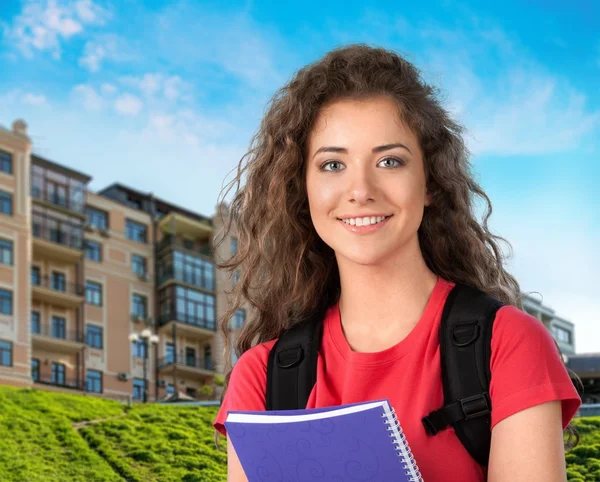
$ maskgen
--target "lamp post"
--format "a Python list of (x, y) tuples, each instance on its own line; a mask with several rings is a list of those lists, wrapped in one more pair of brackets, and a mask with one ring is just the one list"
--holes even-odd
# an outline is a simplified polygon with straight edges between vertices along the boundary
[(143, 403), (146, 403), (148, 398), (147, 395), (147, 366), (148, 352), (149, 346), (154, 345), (159, 343), (159, 337), (151, 332), (150, 328), (146, 328), (140, 333), (131, 333), (129, 336), (129, 342), (137, 342), (141, 339), (143, 341), (144, 351), (143, 374), (144, 385), (143, 390)]

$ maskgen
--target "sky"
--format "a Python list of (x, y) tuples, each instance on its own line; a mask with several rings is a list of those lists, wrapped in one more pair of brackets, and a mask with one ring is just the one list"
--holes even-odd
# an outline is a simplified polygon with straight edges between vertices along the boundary
[(438, 87), (443, 104), (466, 129), (474, 174), (494, 206), (489, 227), (513, 246), (506, 264), (526, 292), (534, 292), (560, 316), (576, 323), (576, 352), (600, 352), (600, 299), (597, 292), (600, 261), (600, 135), (600, 3), (587, 0), (567, 3), (548, 0), (489, 2), (368, 2), (234, 2), (103, 0), (0, 0), (0, 124), (8, 128), (18, 117), (27, 121), (35, 153), (93, 176), (90, 188), (95, 191), (117, 181), (208, 216), (212, 215), (221, 189), (246, 151), (271, 97), (296, 71), (336, 47), (356, 42), (393, 49), (419, 68), (425, 80)]

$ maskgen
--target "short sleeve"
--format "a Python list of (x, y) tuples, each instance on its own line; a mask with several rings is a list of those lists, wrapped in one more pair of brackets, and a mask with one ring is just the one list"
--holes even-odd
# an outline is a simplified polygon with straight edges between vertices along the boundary
[(265, 411), (266, 374), (268, 357), (275, 340), (252, 347), (242, 354), (233, 367), (226, 392), (221, 406), (213, 423), (213, 427), (226, 437), (226, 431), (224, 423), (227, 417), (227, 412), (232, 410)]
[(562, 360), (553, 338), (541, 321), (513, 306), (502, 306), (498, 312), (493, 327), (491, 349), (491, 372), (490, 395), (492, 402), (492, 428), (500, 421), (520, 411), (533, 406), (551, 401), (560, 400), (562, 405), (562, 421), (564, 430), (581, 405), (581, 400)]

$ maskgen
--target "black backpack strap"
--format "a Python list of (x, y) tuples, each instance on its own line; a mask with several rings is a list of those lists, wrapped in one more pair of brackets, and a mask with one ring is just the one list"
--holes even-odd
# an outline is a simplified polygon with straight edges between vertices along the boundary
[(492, 329), (497, 310), (504, 304), (498, 300), (472, 287), (457, 283), (449, 295), (443, 311), (440, 329), (440, 352), (445, 406), (423, 418), (422, 422), (428, 434), (433, 435), (451, 425), (460, 441), (471, 455), (480, 465), (487, 466), (491, 441), (491, 401), (489, 396), (491, 344)]
[(282, 333), (270, 352), (267, 368), (266, 402), (265, 406), (266, 410), (288, 410), (305, 408), (312, 389), (316, 382), (318, 352), (320, 348), (323, 328), (323, 314), (320, 310), (312, 318), (294, 325)]

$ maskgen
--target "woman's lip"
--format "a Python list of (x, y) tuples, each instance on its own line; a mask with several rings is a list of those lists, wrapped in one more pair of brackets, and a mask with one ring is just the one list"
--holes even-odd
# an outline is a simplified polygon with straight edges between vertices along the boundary
[(393, 216), (390, 216), (378, 223), (366, 226), (361, 226), (351, 225), (346, 223), (340, 219), (337, 220), (350, 232), (356, 234), (369, 234), (374, 232), (380, 229), (387, 224), (388, 220)]

